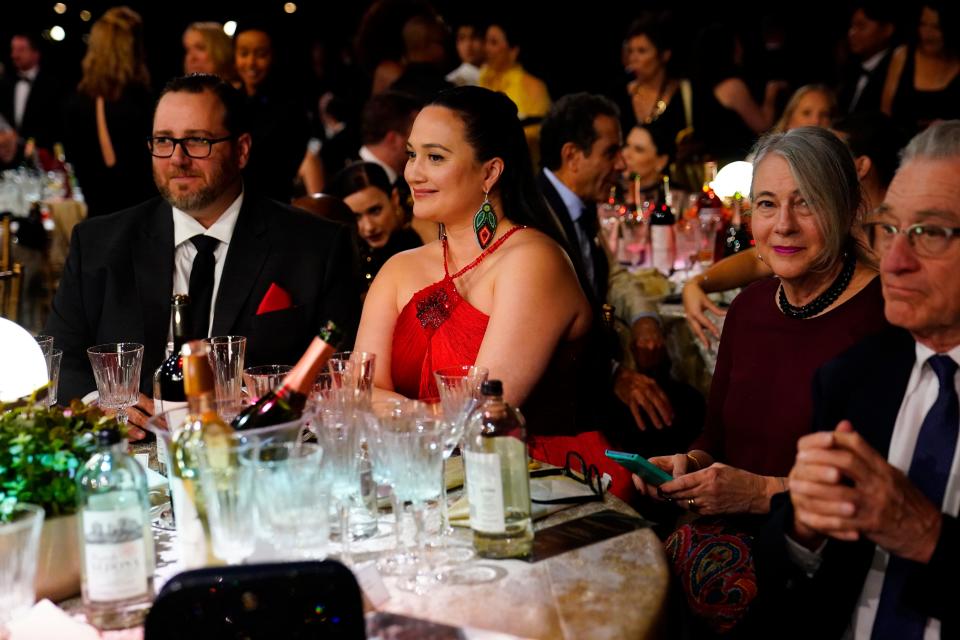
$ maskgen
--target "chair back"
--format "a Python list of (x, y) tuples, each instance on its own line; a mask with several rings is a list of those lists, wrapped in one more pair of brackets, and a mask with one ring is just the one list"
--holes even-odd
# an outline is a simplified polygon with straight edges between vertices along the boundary
[(321, 562), (304, 562), (216, 567), (188, 571), (174, 576), (162, 589), (145, 621), (144, 640), (231, 638), (283, 638), (294, 639), (321, 638), (335, 640), (362, 640), (366, 637), (361, 592), (352, 572), (340, 563), (330, 560)]

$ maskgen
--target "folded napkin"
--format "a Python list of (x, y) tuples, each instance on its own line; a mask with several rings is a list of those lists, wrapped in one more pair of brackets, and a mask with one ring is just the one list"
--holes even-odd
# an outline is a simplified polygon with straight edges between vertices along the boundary
[(35, 604), (30, 610), (10, 621), (7, 625), (10, 640), (62, 640), (68, 638), (72, 640), (99, 640), (101, 634), (93, 627), (75, 619), (54, 604), (50, 600), (44, 599)]

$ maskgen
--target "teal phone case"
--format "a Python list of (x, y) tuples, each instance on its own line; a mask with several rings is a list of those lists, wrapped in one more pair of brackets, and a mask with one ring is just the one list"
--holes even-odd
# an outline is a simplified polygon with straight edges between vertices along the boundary
[(658, 486), (673, 479), (672, 475), (664, 471), (641, 456), (629, 453), (611, 450), (606, 450), (605, 455), (627, 469), (639, 476), (646, 482)]

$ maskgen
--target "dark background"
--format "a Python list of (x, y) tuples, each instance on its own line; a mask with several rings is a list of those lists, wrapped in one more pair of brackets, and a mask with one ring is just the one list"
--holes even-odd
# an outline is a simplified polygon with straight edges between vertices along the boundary
[[(756, 5), (725, 2), (616, 2), (609, 0), (566, 2), (482, 0), (437, 0), (432, 3), (453, 27), (464, 11), (476, 11), (482, 18), (506, 15), (522, 28), (521, 60), (529, 71), (545, 79), (554, 98), (577, 89), (612, 94), (622, 90), (625, 78), (620, 62), (621, 41), (631, 20), (643, 9), (668, 7), (676, 13), (678, 28), (674, 57), (675, 72), (683, 76), (699, 27), (720, 20), (741, 32), (746, 50), (746, 62), (758, 87), (771, 76), (785, 77), (796, 86), (813, 81), (834, 82), (848, 21), (848, 9), (845, 3), (816, 0), (801, 3)], [(370, 2), (358, 0), (325, 1), (300, 0), (295, 14), (285, 14), (282, 0), (259, 0), (249, 3), (194, 0), (131, 1), (126, 3), (144, 16), (149, 68), (157, 88), (182, 69), (181, 34), (188, 23), (199, 20), (267, 20), (279, 36), (281, 70), (291, 88), (297, 89), (310, 75), (309, 46), (318, 38), (337, 51), (348, 50), (360, 19)], [(9, 37), (20, 27), (40, 31), (58, 24), (67, 31), (63, 42), (45, 41), (45, 64), (70, 86), (76, 85), (85, 48), (82, 36), (106, 9), (119, 3), (94, 0), (66, 0), (68, 11), (60, 16), (53, 11), (55, 0), (7, 0), (4, 4), (5, 19), (0, 24), (0, 60), (9, 68)], [(762, 50), (763, 33), (781, 31), (788, 55), (775, 59)], [(92, 12), (93, 20), (83, 23), (78, 15), (82, 8)]]

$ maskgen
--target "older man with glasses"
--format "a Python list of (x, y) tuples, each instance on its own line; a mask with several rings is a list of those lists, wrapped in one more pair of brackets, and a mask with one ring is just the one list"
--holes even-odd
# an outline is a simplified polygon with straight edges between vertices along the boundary
[[(359, 296), (349, 229), (245, 191), (241, 173), (254, 150), (242, 113), (242, 95), (215, 76), (197, 74), (172, 80), (163, 91), (154, 114), (153, 134), (145, 143), (153, 157), (153, 177), (161, 196), (119, 213), (86, 221), (75, 228), (67, 261), (46, 330), (63, 350), (59, 397), (69, 401), (96, 388), (84, 350), (93, 344), (124, 341), (144, 343), (145, 348), (140, 390), (150, 394), (152, 373), (163, 359), (170, 330), (170, 295), (187, 293), (191, 299), (191, 338), (230, 334), (246, 336), (248, 364), (293, 364), (326, 319), (334, 320), (351, 336), (359, 318)], [(152, 410), (151, 400), (143, 394), (137, 411), (130, 411), (131, 423), (141, 423)]]
[(799, 440), (795, 464), (789, 476), (789, 497), (774, 514), (767, 533), (756, 550), (759, 592), (752, 622), (768, 633), (775, 625), (778, 637), (857, 638), (950, 638), (960, 636), (960, 614), (952, 585), (960, 567), (960, 465), (958, 461), (960, 330), (960, 120), (937, 122), (910, 142), (884, 201), (865, 221), (866, 236), (879, 259), (886, 318), (896, 328), (861, 343), (820, 370), (814, 384), (814, 426), (820, 430)]

